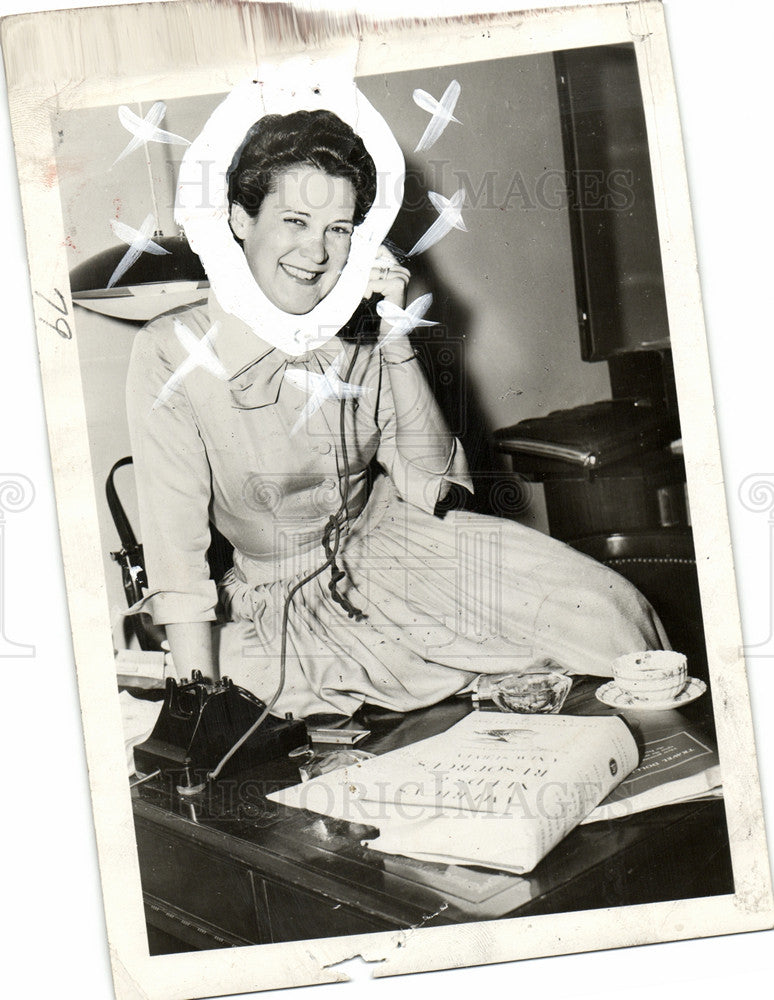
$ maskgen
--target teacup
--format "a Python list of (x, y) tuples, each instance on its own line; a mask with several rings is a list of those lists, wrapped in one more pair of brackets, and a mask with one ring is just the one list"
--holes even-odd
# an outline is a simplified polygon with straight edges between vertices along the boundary
[(614, 679), (619, 689), (633, 698), (643, 702), (667, 702), (676, 699), (684, 690), (688, 681), (686, 657), (677, 651), (649, 650), (622, 655), (614, 660), (612, 666)]

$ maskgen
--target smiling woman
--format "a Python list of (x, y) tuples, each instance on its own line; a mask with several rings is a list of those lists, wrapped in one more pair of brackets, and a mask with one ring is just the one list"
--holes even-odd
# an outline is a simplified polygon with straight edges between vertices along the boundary
[(329, 176), (316, 169), (304, 167), (281, 174), (276, 180), (277, 188), (265, 197), (256, 216), (250, 216), (241, 204), (235, 202), (231, 211), (231, 228), (241, 241), (252, 274), (262, 291), (273, 304), (291, 314), (305, 314), (315, 307), (334, 287), (348, 258), (352, 233), (355, 198), (351, 183), (343, 178)]
[(348, 259), (354, 225), (361, 223), (373, 203), (376, 190), (376, 168), (361, 139), (349, 127), (329, 111), (321, 110), (266, 116), (249, 135), (229, 174), (230, 219), (232, 230), (241, 243), (252, 275), (270, 303), (291, 314), (308, 314), (334, 288)]
[[(264, 317), (259, 329), (229, 309), (221, 298), (224, 282), (213, 279), (209, 300), (153, 321), (136, 338), (128, 380), (127, 401), (150, 592), (143, 605), (165, 629), (179, 676), (226, 674), (270, 703), (276, 713), (354, 712), (364, 701), (402, 711), (429, 705), (468, 686), (477, 676), (519, 671), (548, 660), (568, 670), (608, 675), (618, 654), (667, 644), (651, 606), (625, 580), (550, 538), (513, 522), (455, 511), (435, 517), (436, 505), (453, 483), (472, 489), (462, 445), (448, 430), (408, 337), (408, 324), (378, 323), (368, 307), (355, 314), (372, 319), (327, 326), (317, 318), (353, 264), (352, 256), (373, 252), (358, 239), (379, 207), (377, 196), (377, 165), (353, 129), (327, 109), (266, 116), (253, 126), (231, 162), (228, 183), (230, 228), (247, 261), (246, 280), (259, 289)], [(364, 300), (382, 299), (403, 317), (410, 273), (382, 246), (360, 292)], [(264, 340), (265, 316), (296, 319), (316, 346), (294, 356)], [(211, 580), (207, 560), (211, 523), (234, 545), (233, 566), (221, 580)], [(185, 345), (194, 336), (216, 358), (194, 365)]]

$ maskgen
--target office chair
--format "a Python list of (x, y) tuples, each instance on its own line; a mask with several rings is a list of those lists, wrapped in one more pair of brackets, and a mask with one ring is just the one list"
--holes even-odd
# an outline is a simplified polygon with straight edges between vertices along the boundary
[(570, 541), (571, 546), (610, 567), (635, 585), (650, 602), (658, 614), (673, 647), (687, 656), (690, 675), (708, 682), (709, 677), (699, 584), (691, 529), (684, 527), (647, 529), (591, 536)]
[[(106, 482), (106, 498), (122, 547), (117, 551), (111, 553), (111, 557), (120, 565), (125, 596), (130, 607), (142, 598), (147, 588), (147, 583), (142, 544), (138, 542), (117, 492), (115, 482), (115, 475), (118, 470), (133, 463), (132, 456), (126, 456), (115, 463), (109, 472)], [(211, 542), (207, 555), (211, 578), (216, 581), (220, 580), (233, 563), (233, 547), (215, 527), (210, 523)], [(136, 637), (142, 651), (159, 651), (164, 637), (163, 627), (154, 626), (148, 614), (142, 612), (126, 617), (127, 625)]]

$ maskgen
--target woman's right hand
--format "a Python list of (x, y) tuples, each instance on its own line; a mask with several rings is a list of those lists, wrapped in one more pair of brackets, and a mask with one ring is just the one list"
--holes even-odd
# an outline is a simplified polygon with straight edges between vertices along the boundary
[(411, 276), (408, 269), (400, 265), (394, 255), (388, 250), (386, 246), (382, 245), (379, 250), (370, 274), (369, 282), (365, 294), (366, 300), (373, 295), (378, 295), (400, 308), (405, 308), (407, 287)]

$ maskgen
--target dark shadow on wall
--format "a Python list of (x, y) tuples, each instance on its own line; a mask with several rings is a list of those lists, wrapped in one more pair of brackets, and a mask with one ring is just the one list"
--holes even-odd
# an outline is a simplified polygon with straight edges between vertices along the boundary
[[(428, 257), (421, 253), (404, 261), (411, 273), (410, 300), (428, 292), (434, 297), (428, 316), (438, 325), (417, 328), (411, 335), (411, 340), (424, 366), (428, 381), (452, 433), (460, 439), (466, 455), (475, 489), (474, 497), (461, 487), (454, 486), (442, 505), (442, 509), (464, 509), (481, 513), (515, 516), (521, 506), (505, 499), (514, 491), (502, 491), (503, 480), (514, 480), (502, 457), (493, 448), (493, 428), (480, 401), (480, 390), (471, 377), (466, 355), (467, 333), (471, 326), (472, 312), (452, 286), (442, 281), (431, 265)], [(406, 205), (399, 214), (388, 238), (398, 255), (407, 253), (419, 238), (439, 217), (425, 196), (420, 167), (407, 156), (406, 165)], [(470, 282), (481, 283), (481, 276), (471, 272)], [(454, 239), (455, 229), (444, 239)]]

